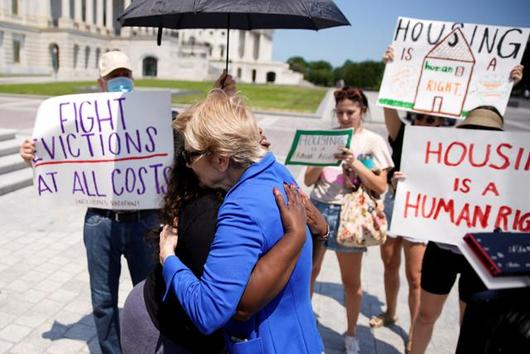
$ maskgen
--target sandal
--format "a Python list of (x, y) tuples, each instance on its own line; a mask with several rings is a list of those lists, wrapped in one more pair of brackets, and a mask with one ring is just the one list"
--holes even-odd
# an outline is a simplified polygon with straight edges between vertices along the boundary
[(386, 313), (382, 313), (380, 314), (372, 317), (369, 321), (369, 325), (373, 328), (377, 328), (385, 326), (389, 326), (394, 324), (397, 322), (397, 318), (392, 318), (388, 317)]
[(412, 343), (410, 339), (406, 341), (405, 348), (405, 354), (410, 354), (412, 349), (412, 345), (411, 345)]

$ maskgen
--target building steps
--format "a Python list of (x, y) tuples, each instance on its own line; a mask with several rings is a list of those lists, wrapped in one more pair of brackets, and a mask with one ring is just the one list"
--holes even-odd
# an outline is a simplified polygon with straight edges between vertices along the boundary
[(3, 195), (31, 185), (33, 184), (33, 173), (31, 167), (26, 168), (22, 169), (0, 175), (0, 195)]
[(0, 129), (0, 141), (6, 141), (17, 138), (16, 137), (17, 130), (7, 129)]
[(17, 136), (17, 131), (8, 129), (0, 129), (0, 196), (28, 186), (32, 185), (33, 181), (33, 172), (30, 166), (23, 161), (19, 155), (19, 148), (21, 141)]
[(20, 145), (18, 141), (14, 139), (9, 140), (1, 141), (0, 142), (0, 157), (1, 157), (13, 154), (18, 154)]

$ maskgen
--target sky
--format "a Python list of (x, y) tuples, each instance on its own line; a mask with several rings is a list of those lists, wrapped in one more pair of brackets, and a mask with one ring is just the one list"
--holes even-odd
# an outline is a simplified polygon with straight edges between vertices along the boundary
[(398, 16), (430, 20), (506, 26), (530, 27), (530, 0), (444, 0), (440, 1), (426, 0), (334, 0), (352, 25), (318, 31), (304, 30), (278, 30), (274, 32), (273, 51), (273, 59), (283, 61), (293, 56), (301, 56), (308, 61), (325, 60), (331, 63), (335, 67), (340, 66), (348, 59), (355, 62), (366, 60), (380, 60), (386, 47), (391, 43)]

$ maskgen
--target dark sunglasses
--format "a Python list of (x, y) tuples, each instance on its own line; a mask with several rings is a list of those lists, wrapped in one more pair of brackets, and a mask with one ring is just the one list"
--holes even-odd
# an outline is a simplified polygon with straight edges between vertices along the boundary
[(195, 159), (196, 158), (206, 153), (207, 152), (201, 151), (192, 151), (182, 150), (181, 155), (184, 160), (187, 163), (185, 164), (191, 165)]
[(421, 115), (415, 115), (414, 120), (417, 121), (424, 121), (428, 124), (432, 124), (436, 122), (436, 118), (431, 116)]

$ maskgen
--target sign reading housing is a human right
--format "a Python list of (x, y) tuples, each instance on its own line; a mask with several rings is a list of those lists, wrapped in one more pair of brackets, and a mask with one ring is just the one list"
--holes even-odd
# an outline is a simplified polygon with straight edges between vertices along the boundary
[(173, 160), (173, 143), (169, 92), (135, 92), (128, 93), (101, 93), (59, 96), (44, 101), (39, 108), (33, 134), (36, 150), (33, 162), (35, 188), (40, 200), (56, 203), (69, 203), (107, 209), (151, 209), (160, 207), (161, 197), (165, 194), (169, 171)]
[(529, 28), (507, 27), (434, 21), (399, 17), (393, 37), (394, 61), (387, 62), (377, 104), (388, 107), (453, 118), (464, 118), (470, 110), (482, 105), (493, 105), (503, 114), (507, 105), (512, 86), (510, 79), (510, 71), (521, 61), (529, 35)]
[(505, 231), (522, 232), (530, 232), (530, 189), (528, 185), (530, 178), (530, 134), (521, 132), (507, 132), (435, 128), (408, 126), (405, 131), (401, 168), (407, 177), (398, 184), (391, 226), (391, 233), (405, 236), (457, 245), (465, 234), (471, 232), (491, 232), (498, 227)]

